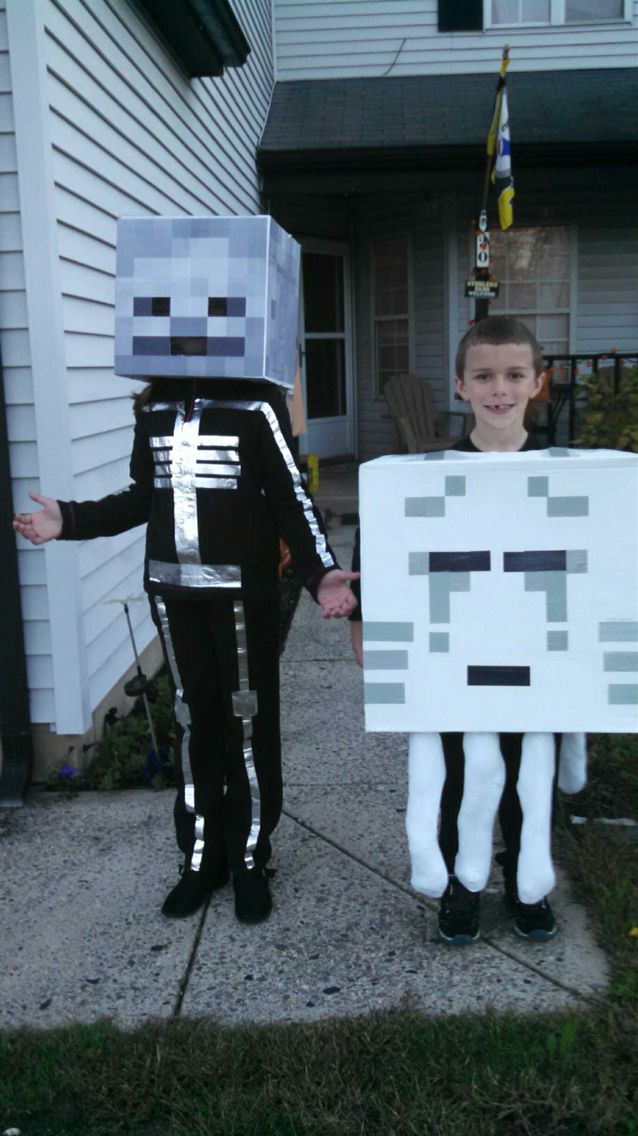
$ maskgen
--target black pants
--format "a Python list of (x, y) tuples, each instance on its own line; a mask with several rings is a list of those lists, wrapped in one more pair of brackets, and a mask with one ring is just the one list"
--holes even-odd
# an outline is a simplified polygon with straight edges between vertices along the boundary
[(227, 859), (233, 872), (266, 864), (271, 854), (270, 836), (281, 815), (282, 795), (279, 717), (279, 613), (277, 590), (268, 588), (256, 595), (239, 597), (227, 591), (201, 601), (150, 598), (152, 611), (176, 691), (177, 742), (176, 771), (178, 790), (174, 813), (178, 845), (195, 869), (194, 848), (203, 854), (202, 866), (208, 869)]
[[(458, 816), (462, 801), (464, 785), (464, 771), (463, 732), (447, 732), (442, 735), (446, 774), (441, 801), (439, 844), (449, 873), (453, 875), (458, 846)], [(522, 749), (523, 733), (503, 733), (498, 736), (505, 765), (506, 777), (499, 807), (499, 823), (505, 847), (503, 862), (504, 869), (515, 876), (520, 848), (520, 837), (523, 816), (517, 789)], [(555, 735), (555, 746), (558, 747), (560, 735)]]

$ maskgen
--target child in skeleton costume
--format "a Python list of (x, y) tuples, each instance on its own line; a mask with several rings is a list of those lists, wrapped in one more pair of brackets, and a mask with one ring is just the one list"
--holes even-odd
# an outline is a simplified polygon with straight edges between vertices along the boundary
[(281, 813), (278, 646), (279, 615), (277, 566), (280, 535), (290, 547), (296, 574), (322, 606), (324, 616), (347, 615), (354, 605), (347, 574), (339, 569), (291, 454), (290, 422), (281, 388), (292, 387), (295, 371), (299, 246), (268, 217), (225, 218), (127, 219), (119, 222), (116, 303), (116, 372), (153, 381), (137, 400), (130, 487), (96, 502), (57, 502), (31, 494), (45, 509), (16, 518), (15, 528), (36, 544), (52, 537), (74, 540), (113, 535), (147, 522), (145, 585), (174, 688), (178, 738), (176, 832), (186, 863), (181, 879), (164, 902), (164, 915), (190, 915), (232, 874), (237, 918), (254, 923), (268, 916), (271, 904), (266, 868), (271, 852), (270, 838)]
[[(559, 788), (572, 794), (584, 786), (586, 766), (585, 735), (568, 721), (583, 714), (557, 711), (551, 731), (567, 726), (572, 732), (516, 732), (517, 701), (508, 687), (530, 685), (529, 667), (480, 665), (463, 668), (469, 695), (450, 687), (431, 694), (426, 681), (415, 698), (421, 705), (415, 712), (406, 710), (408, 683), (397, 683), (396, 669), (410, 669), (417, 649), (387, 650), (388, 644), (416, 642), (417, 613), (407, 607), (410, 601), (387, 589), (404, 571), (400, 556), (391, 550), (368, 593), (373, 601), (362, 632), (361, 609), (349, 616), (355, 657), (366, 668), (366, 728), (410, 730), (406, 825), (415, 890), (441, 899), (438, 930), (443, 941), (456, 944), (471, 942), (479, 937), (479, 896), (489, 877), (494, 819), (498, 813), (505, 850), (497, 857), (503, 868), (506, 902), (518, 936), (542, 940), (555, 935), (555, 920), (546, 897), (556, 883), (549, 844), (557, 767)], [(524, 428), (526, 404), (539, 391), (544, 363), (539, 346), (524, 324), (506, 317), (491, 317), (474, 326), (460, 342), (456, 365), (456, 390), (471, 403), (476, 424), (471, 434), (453, 449), (466, 453), (507, 455), (539, 449)], [(472, 591), (476, 573), (490, 572), (490, 552), (408, 551), (408, 576), (427, 576), (430, 623), (442, 625), (427, 634), (428, 645), (422, 648), (431, 676), (448, 664), (451, 634), (448, 628), (453, 592)], [(547, 590), (548, 619), (566, 620), (566, 610), (549, 611), (570, 572), (586, 573), (587, 552), (504, 552), (505, 573), (524, 573), (525, 591)], [(469, 495), (474, 459), (467, 459), (467, 475), (442, 476), (442, 496), (411, 497), (400, 479), (399, 461), (417, 477), (419, 457), (381, 459), (370, 464), (369, 486), (376, 471), (391, 479), (404, 517), (439, 518), (451, 513), (455, 497)], [(489, 727), (455, 733), (453, 722), (468, 713), (463, 701), (487, 700), (489, 687), (497, 687), (499, 713), (507, 705), (506, 732), (488, 733)], [(362, 477), (362, 529), (374, 557), (393, 545), (393, 534), (374, 535), (377, 508), (387, 519), (390, 496), (380, 504)], [(529, 633), (505, 627), (506, 657), (524, 656)], [(577, 515), (582, 498), (556, 498), (555, 515)], [(547, 631), (547, 651), (566, 650), (567, 631)], [(468, 546), (461, 519), (455, 532), (459, 548), (480, 547), (488, 538), (480, 532)], [(548, 495), (547, 478), (529, 477), (529, 497)], [(497, 484), (487, 506), (496, 518), (506, 494)], [(436, 732), (418, 727), (424, 713), (445, 724)], [(457, 455), (449, 452), (424, 455), (437, 463)], [(359, 570), (359, 533), (351, 566)], [(482, 611), (487, 641), (491, 612)], [(429, 694), (436, 709), (422, 711)], [(482, 642), (469, 648), (482, 659)], [(626, 711), (620, 727), (629, 728)], [(364, 555), (363, 589), (367, 580)]]

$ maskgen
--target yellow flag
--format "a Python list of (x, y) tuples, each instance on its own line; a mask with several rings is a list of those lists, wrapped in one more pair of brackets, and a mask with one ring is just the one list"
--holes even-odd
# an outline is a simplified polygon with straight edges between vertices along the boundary
[(512, 173), (508, 107), (506, 85), (506, 73), (509, 62), (508, 56), (504, 55), (501, 65), (498, 82), (493, 116), (486, 147), (488, 155), (495, 157), (491, 178), (497, 189), (499, 218), (501, 229), (508, 229), (513, 223), (513, 209), (514, 185)]

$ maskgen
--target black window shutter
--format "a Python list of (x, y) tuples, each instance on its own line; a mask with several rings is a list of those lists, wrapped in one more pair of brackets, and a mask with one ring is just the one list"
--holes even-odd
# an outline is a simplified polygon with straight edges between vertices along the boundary
[(438, 7), (438, 31), (443, 32), (470, 31), (483, 31), (483, 0), (439, 0)]

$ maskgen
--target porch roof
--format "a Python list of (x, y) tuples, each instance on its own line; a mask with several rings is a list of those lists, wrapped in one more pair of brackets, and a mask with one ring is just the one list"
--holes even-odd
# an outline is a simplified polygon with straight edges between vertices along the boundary
[[(474, 163), (483, 154), (494, 101), (496, 75), (488, 74), (391, 77), (277, 82), (258, 152), (258, 162), (264, 173), (317, 168), (391, 167), (414, 168), (435, 159), (438, 169)], [(638, 157), (638, 68), (509, 72), (508, 89), (514, 163), (562, 164), (607, 161), (635, 162)]]

